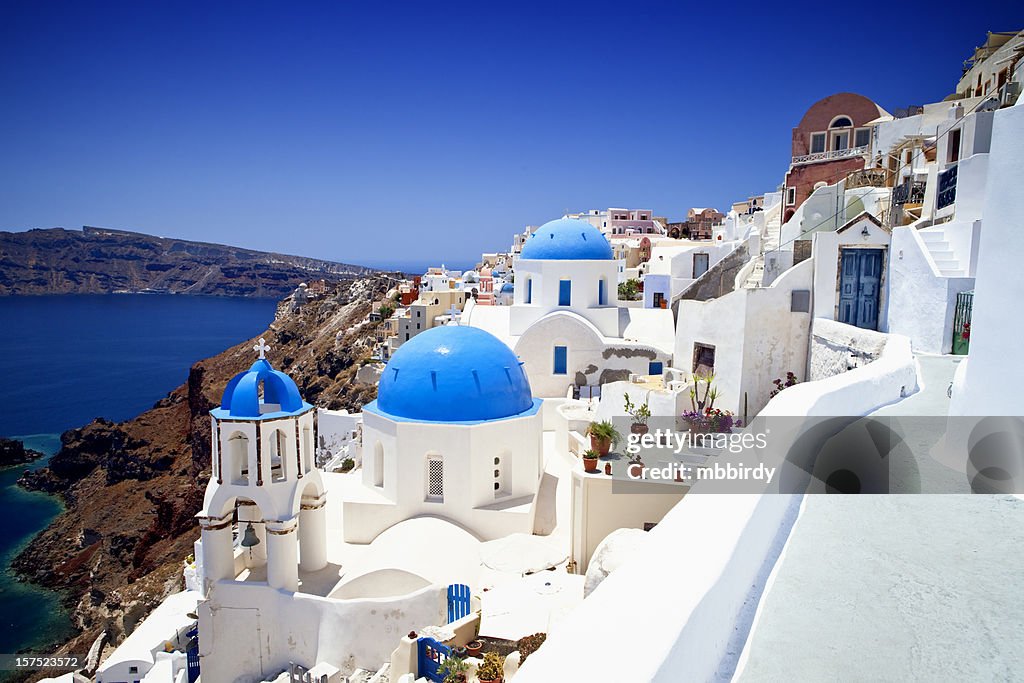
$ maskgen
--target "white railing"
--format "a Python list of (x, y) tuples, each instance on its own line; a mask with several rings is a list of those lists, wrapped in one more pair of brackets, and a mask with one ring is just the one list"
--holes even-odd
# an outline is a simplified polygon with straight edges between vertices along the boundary
[(827, 161), (855, 156), (863, 155), (868, 153), (868, 146), (863, 146), (797, 156), (792, 158), (792, 164), (795, 165)]

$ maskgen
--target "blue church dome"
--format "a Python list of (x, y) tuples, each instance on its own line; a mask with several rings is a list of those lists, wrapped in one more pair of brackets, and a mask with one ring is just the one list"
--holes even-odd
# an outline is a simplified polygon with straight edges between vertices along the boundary
[(427, 330), (401, 345), (387, 364), (380, 379), (377, 400), (365, 408), (397, 418), (420, 421), (455, 422), (479, 421), (506, 418), (534, 409), (540, 402), (533, 399), (529, 382), (521, 363), (511, 349), (488, 332), (469, 326), (446, 325)]
[(520, 258), (531, 260), (613, 260), (612, 248), (607, 239), (599, 230), (586, 221), (577, 219), (562, 218), (547, 223), (538, 228), (523, 245)]
[[(265, 358), (260, 358), (246, 371), (238, 374), (228, 382), (223, 393), (220, 409), (213, 411), (214, 416), (222, 419), (227, 417), (252, 419), (271, 416), (278, 417), (284, 414), (302, 412), (312, 406), (304, 402), (294, 381), (285, 373), (275, 370)], [(266, 412), (261, 412), (261, 405), (272, 404), (280, 405), (279, 409)], [(262, 384), (263, 398), (262, 403), (258, 392)]]

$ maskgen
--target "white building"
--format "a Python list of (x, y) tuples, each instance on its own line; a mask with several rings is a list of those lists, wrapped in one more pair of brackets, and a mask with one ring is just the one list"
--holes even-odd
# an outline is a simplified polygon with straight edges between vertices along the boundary
[(384, 369), (376, 400), (363, 407), (363, 488), (345, 499), (343, 515), (345, 541), (367, 543), (392, 526), (412, 517), (429, 516), (450, 520), (486, 541), (517, 532), (532, 533), (534, 504), (543, 467), (541, 401), (534, 399), (523, 367), (510, 349), (492, 335), (471, 327), (451, 325), (430, 329), (401, 347)]

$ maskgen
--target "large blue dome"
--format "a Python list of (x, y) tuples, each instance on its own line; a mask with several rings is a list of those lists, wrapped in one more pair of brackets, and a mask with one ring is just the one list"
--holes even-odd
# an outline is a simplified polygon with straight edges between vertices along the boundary
[(511, 417), (532, 409), (534, 405), (531, 389), (521, 362), (510, 348), (488, 332), (469, 326), (448, 325), (429, 329), (402, 344), (387, 364), (380, 379), (377, 400), (368, 407), (393, 417), (421, 421), (456, 422), (489, 420)]
[[(283, 413), (293, 413), (303, 411), (310, 406), (304, 402), (294, 381), (285, 373), (275, 370), (266, 359), (261, 358), (252, 365), (249, 370), (238, 374), (227, 384), (223, 393), (220, 409), (213, 411), (217, 418), (259, 418), (268, 415), (279, 416)], [(268, 413), (260, 408), (268, 404), (275, 404), (281, 407)], [(263, 401), (261, 402), (259, 392), (261, 385), (263, 390)]]
[(613, 260), (612, 248), (605, 236), (587, 221), (576, 219), (563, 218), (546, 223), (538, 228), (524, 244), (519, 258), (531, 260)]

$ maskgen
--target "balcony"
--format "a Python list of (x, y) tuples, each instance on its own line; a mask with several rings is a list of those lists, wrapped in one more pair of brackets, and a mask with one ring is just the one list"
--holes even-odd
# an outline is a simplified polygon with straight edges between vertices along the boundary
[(888, 173), (885, 169), (874, 168), (855, 171), (847, 175), (846, 182), (846, 188), (851, 189), (863, 187), (873, 187), (880, 188), (885, 187)]
[(955, 203), (958, 170), (958, 166), (952, 166), (952, 167), (938, 174), (938, 191), (936, 205), (937, 210), (942, 209)]
[(829, 161), (865, 155), (869, 153), (869, 148), (866, 144), (865, 146), (856, 147), (809, 154), (798, 156), (792, 158), (792, 165), (799, 165)]
[(909, 180), (893, 188), (892, 197), (892, 204), (895, 206), (901, 206), (905, 204), (922, 204), (924, 200), (925, 190), (925, 183), (921, 181), (909, 181)]

